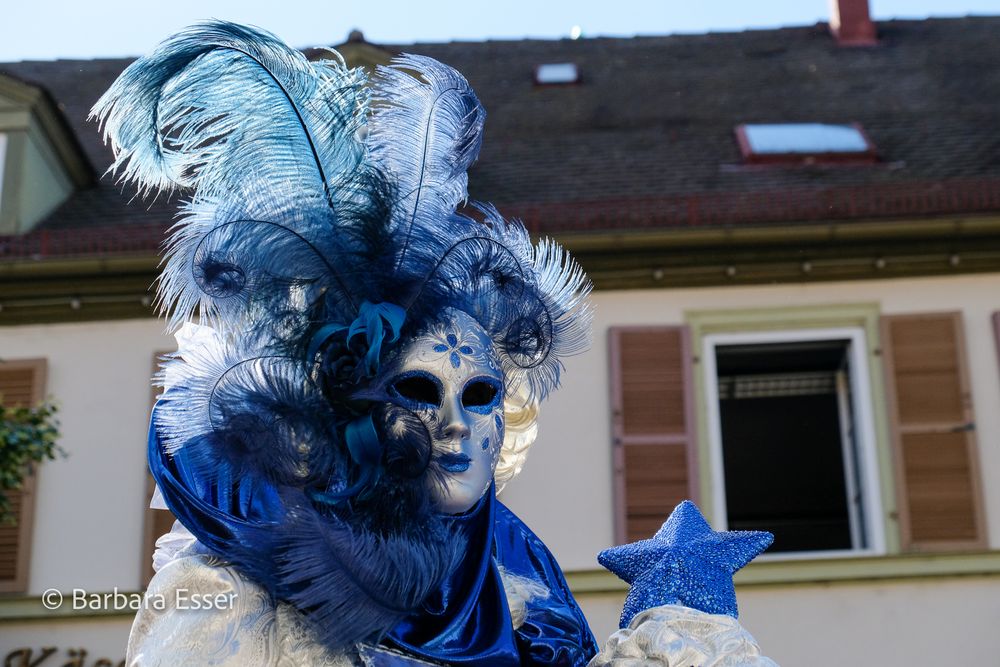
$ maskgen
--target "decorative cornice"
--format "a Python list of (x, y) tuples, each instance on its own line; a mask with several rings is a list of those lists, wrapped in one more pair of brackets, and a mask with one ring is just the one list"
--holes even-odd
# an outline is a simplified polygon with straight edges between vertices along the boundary
[[(589, 233), (565, 233), (557, 236), (585, 268), (598, 289), (662, 289), (687, 287), (862, 280), (991, 272), (1000, 272), (1000, 216), (972, 216), (910, 221), (868, 221)], [(159, 262), (156, 252), (163, 235), (163, 227), (139, 225), (71, 234), (55, 230), (7, 238), (6, 259), (0, 258), (0, 325), (148, 317), (154, 314), (149, 305)], [(88, 247), (115, 247), (117, 252), (100, 255), (86, 254)]]
[(638, 231), (615, 233), (566, 233), (557, 237), (583, 265), (598, 289), (664, 288), (860, 280), (1000, 271), (1000, 216), (946, 218), (914, 221), (867, 221), (765, 226), (732, 226), (712, 228)]
[(64, 258), (56, 260), (0, 262), (0, 325), (11, 325), (141, 318), (154, 316), (152, 285), (156, 278), (159, 257), (153, 254), (139, 254), (130, 256), (95, 258)]

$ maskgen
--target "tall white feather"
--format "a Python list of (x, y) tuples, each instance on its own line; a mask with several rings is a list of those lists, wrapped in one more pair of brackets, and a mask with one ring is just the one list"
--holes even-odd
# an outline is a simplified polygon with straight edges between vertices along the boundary
[(467, 195), (467, 171), (479, 154), (486, 113), (466, 80), (457, 71), (430, 58), (416, 55), (404, 55), (396, 58), (389, 67), (379, 67), (375, 78), (368, 141), (371, 158), (387, 171), (398, 190), (393, 216), (394, 229), (402, 236), (397, 266), (403, 262), (412, 237), (426, 234), (428, 230), (418, 231), (421, 226), (433, 228), (446, 225), (457, 206)]

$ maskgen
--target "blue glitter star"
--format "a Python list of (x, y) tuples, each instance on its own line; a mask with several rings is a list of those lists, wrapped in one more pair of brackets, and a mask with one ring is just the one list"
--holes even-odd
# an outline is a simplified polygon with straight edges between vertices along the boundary
[(620, 627), (625, 629), (635, 615), (647, 609), (666, 604), (679, 604), (713, 614), (725, 614), (738, 618), (738, 612), (732, 575), (772, 544), (773, 534), (761, 531), (713, 531), (693, 501), (683, 501), (673, 511), (668, 519), (652, 538), (605, 550), (598, 555), (599, 563), (631, 585), (621, 617)]

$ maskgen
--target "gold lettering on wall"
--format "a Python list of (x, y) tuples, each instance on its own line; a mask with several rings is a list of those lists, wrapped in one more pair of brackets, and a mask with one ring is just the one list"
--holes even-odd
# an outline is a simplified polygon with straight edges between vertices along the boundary
[(3, 667), (125, 667), (125, 659), (115, 662), (108, 658), (98, 658), (88, 661), (88, 650), (81, 648), (70, 648), (62, 652), (56, 647), (44, 647), (36, 649), (26, 647), (13, 650), (6, 655), (3, 662)]

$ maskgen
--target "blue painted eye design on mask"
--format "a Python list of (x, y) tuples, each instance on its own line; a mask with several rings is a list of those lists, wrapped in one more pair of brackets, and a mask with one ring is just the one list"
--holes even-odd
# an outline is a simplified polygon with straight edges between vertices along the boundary
[(419, 371), (413, 371), (399, 376), (388, 386), (388, 393), (399, 400), (406, 407), (413, 409), (439, 408), (442, 404), (443, 391), (440, 381), (431, 374)]
[(475, 377), (468, 381), (463, 389), (461, 398), (463, 407), (471, 412), (484, 415), (489, 414), (498, 407), (502, 398), (502, 387), (495, 379), (486, 377)]

